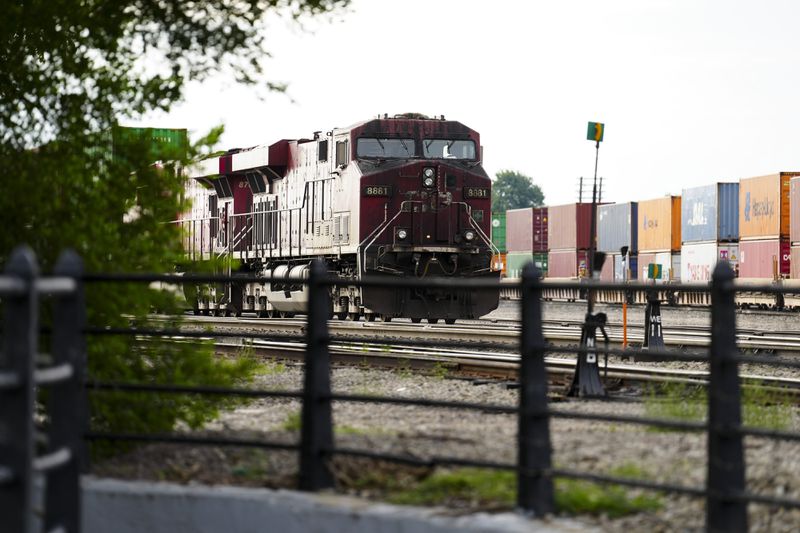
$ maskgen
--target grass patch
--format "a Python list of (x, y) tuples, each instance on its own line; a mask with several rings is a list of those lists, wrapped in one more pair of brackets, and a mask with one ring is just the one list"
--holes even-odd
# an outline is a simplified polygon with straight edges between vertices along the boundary
[(249, 480), (259, 480), (263, 479), (267, 476), (269, 463), (266, 454), (261, 450), (253, 450), (254, 453), (250, 454), (246, 457), (240, 459), (231, 467), (231, 475), (237, 478)]
[(282, 425), (282, 429), (286, 431), (299, 431), (302, 426), (302, 417), (300, 411), (288, 414)]
[[(411, 505), (446, 505), (452, 507), (512, 508), (516, 505), (516, 475), (511, 472), (466, 468), (454, 470), (437, 471), (414, 486), (402, 489), (387, 487), (390, 492), (388, 500), (393, 503)], [(663, 504), (658, 496), (613, 485), (604, 485), (580, 480), (558, 479), (555, 483), (555, 499), (558, 512), (570, 514), (604, 514), (613, 518), (641, 512), (659, 509)], [(609, 473), (620, 477), (641, 478), (646, 477), (641, 469), (633, 465), (625, 465)]]
[(447, 365), (440, 361), (437, 361), (431, 369), (431, 376), (437, 379), (443, 379), (448, 376), (449, 372)]
[(281, 361), (277, 361), (269, 360), (267, 361), (263, 361), (258, 364), (256, 371), (257, 374), (262, 375), (279, 375), (285, 373), (288, 369), (287, 365)]
[[(645, 394), (645, 411), (648, 416), (689, 421), (703, 421), (707, 419), (708, 404), (706, 387), (684, 384), (668, 383), (650, 387)], [(769, 389), (756, 383), (742, 386), (742, 416), (744, 425), (772, 429), (786, 429), (790, 427), (792, 419), (792, 400), (788, 393)], [(673, 431), (665, 428), (650, 428), (657, 431)]]

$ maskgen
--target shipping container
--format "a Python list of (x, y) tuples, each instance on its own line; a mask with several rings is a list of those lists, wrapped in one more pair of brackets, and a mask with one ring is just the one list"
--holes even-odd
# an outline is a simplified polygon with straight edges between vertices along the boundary
[(507, 272), (506, 271), (506, 259), (507, 253), (501, 253), (493, 255), (492, 260), (492, 265), (495, 270), (499, 270), (501, 273), (501, 277), (506, 277)]
[(506, 211), (506, 250), (515, 252), (530, 251), (543, 252), (547, 250), (547, 238), (548, 216), (547, 208), (526, 208)]
[(492, 213), (491, 228), (491, 240), (501, 253), (507, 252), (506, 243), (506, 213), (504, 212)]
[(681, 196), (666, 196), (665, 197), (641, 202), (638, 203), (638, 240), (637, 251), (642, 252), (667, 252), (680, 250), (681, 240)]
[(718, 261), (725, 260), (730, 262), (735, 271), (738, 269), (739, 257), (739, 244), (732, 243), (702, 242), (704, 243), (685, 243), (681, 250), (681, 259), (680, 278), (682, 282), (709, 282)]
[(533, 244), (532, 251), (539, 253), (546, 253), (548, 249), (548, 207), (540, 207), (538, 208), (533, 208)]
[(794, 279), (800, 279), (800, 245), (796, 246), (792, 246), (790, 250), (790, 277)]
[(789, 198), (791, 178), (800, 174), (796, 172), (782, 172), (780, 173), (740, 180), (739, 199), (739, 223), (741, 240), (760, 240), (784, 238), (788, 240), (790, 229), (790, 203)]
[(800, 176), (794, 177), (790, 180), (790, 243), (800, 245)]
[(115, 127), (112, 133), (114, 147), (114, 156), (118, 155), (115, 147), (128, 142), (144, 142), (149, 146), (150, 155), (154, 162), (158, 160), (173, 160), (186, 158), (188, 151), (188, 134), (186, 129), (147, 128)]
[(681, 198), (681, 235), (683, 243), (704, 242), (737, 241), (739, 237), (739, 183), (717, 183), (709, 185), (684, 189)]
[(636, 253), (637, 249), (638, 219), (638, 204), (634, 202), (617, 204), (601, 205), (597, 207), (597, 249), (604, 252), (619, 254), (622, 247), (626, 245), (631, 253)]
[(629, 255), (628, 260), (630, 263), (629, 268), (624, 261), (624, 256), (620, 255), (613, 255), (614, 263), (614, 282), (622, 282), (632, 280), (636, 280), (638, 277), (637, 267), (638, 263), (638, 257), (635, 255)]
[(526, 264), (532, 262), (542, 271), (543, 275), (546, 275), (548, 268), (547, 254), (539, 252), (532, 252), (509, 252), (506, 256), (506, 277), (511, 278), (521, 278), (522, 270)]
[(559, 206), (549, 206), (548, 211), (548, 250), (588, 249), (590, 245), (590, 231), (592, 204), (584, 203), (577, 204), (573, 203)]
[(568, 249), (564, 250), (556, 250), (548, 252), (548, 270), (547, 277), (556, 278), (575, 278), (579, 277), (583, 278), (588, 276), (587, 263), (588, 255), (588, 251), (584, 250)]
[(608, 254), (606, 257), (600, 272), (599, 280), (605, 282), (614, 282), (614, 275), (615, 271), (614, 266), (614, 261), (615, 257), (619, 257), (619, 254), (615, 255)]
[(761, 278), (788, 277), (790, 273), (790, 267), (791, 253), (788, 239), (767, 239), (763, 240), (755, 240), (739, 241), (739, 278)]
[(680, 254), (668, 252), (661, 252), (657, 253), (638, 253), (638, 274), (641, 280), (648, 280), (649, 264), (656, 264), (660, 266), (661, 270), (661, 277), (656, 280), (659, 282), (665, 282), (680, 279)]

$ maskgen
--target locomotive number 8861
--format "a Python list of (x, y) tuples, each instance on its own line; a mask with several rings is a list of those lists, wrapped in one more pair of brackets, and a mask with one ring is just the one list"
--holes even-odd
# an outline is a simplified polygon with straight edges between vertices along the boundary
[[(223, 257), (235, 258), (240, 271), (271, 276), (272, 282), (263, 284), (247, 283), (187, 290), (196, 312), (236, 313), (252, 311), (264, 316), (288, 316), (306, 310), (307, 294), (301, 285), (279, 282), (280, 278), (306, 276), (311, 259), (323, 258), (330, 272), (342, 278), (356, 280), (363, 276), (408, 277), (499, 278), (490, 261), (496, 249), (489, 240), (491, 182), (481, 165), (479, 133), (458, 122), (412, 114), (378, 118), (324, 132), (315, 132), (312, 138), (280, 141), (205, 159), (188, 170), (187, 193), (193, 198), (192, 211), (181, 218), (188, 258), (200, 261)], [(434, 322), (479, 317), (498, 307), (498, 290), (429, 290), (347, 286), (332, 289), (332, 314), (340, 318), (365, 319), (403, 317)]]

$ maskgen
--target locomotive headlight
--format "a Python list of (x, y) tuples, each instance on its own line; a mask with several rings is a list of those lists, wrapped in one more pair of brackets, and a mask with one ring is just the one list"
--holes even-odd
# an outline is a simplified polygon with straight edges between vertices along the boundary
[(426, 187), (432, 187), (435, 185), (435, 181), (436, 173), (434, 168), (430, 167), (424, 168), (422, 173), (423, 175), (423, 185)]
[(398, 239), (401, 240), (402, 240), (406, 239), (408, 235), (407, 230), (403, 229), (399, 229), (396, 234)]
[(471, 230), (468, 230), (464, 232), (464, 237), (466, 241), (473, 241), (475, 237), (475, 233)]

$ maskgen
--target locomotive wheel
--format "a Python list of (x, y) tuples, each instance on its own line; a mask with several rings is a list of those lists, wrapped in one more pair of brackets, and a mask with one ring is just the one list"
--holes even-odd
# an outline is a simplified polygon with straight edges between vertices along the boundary
[(365, 320), (368, 322), (373, 322), (375, 321), (376, 315), (372, 313), (370, 313), (365, 315)]
[(193, 310), (192, 310), (194, 315), (197, 316), (201, 314), (201, 310), (198, 308), (193, 308)]
[(412, 318), (411, 321), (413, 323), (419, 323), (421, 322), (421, 318)]
[(282, 319), (288, 318), (289, 313), (282, 311), (281, 310), (278, 314), (278, 317)]
[(202, 314), (205, 316), (210, 316), (210, 310), (206, 308), (202, 310)]
[(291, 312), (286, 312), (285, 315), (286, 318), (293, 318), (295, 317), (295, 313)]
[(427, 320), (429, 324), (434, 324), (438, 323), (439, 319), (437, 318), (433, 318), (429, 317)]
[(268, 316), (267, 311), (265, 310), (259, 310), (257, 313), (258, 318), (267, 318)]
[(358, 321), (360, 317), (358, 313), (348, 313), (347, 318), (348, 320), (353, 321)]
[(343, 321), (347, 319), (348, 314), (345, 312), (339, 312), (335, 315), (338, 319)]
[(385, 322), (390, 322), (392, 321), (392, 317), (387, 315), (383, 315), (382, 317), (382, 321)]
[(446, 324), (451, 325), (455, 324), (456, 323), (456, 319), (454, 318), (446, 318), (445, 321)]

